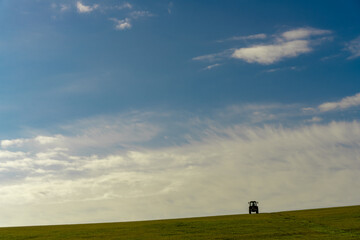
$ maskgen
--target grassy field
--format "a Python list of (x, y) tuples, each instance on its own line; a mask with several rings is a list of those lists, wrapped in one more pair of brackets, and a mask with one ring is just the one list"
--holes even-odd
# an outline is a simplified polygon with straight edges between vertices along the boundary
[(117, 223), (70, 225), (27, 227), (0, 228), (0, 240), (15, 239), (39, 239), (48, 240), (57, 239), (61, 240), (70, 239), (145, 239), (157, 240), (168, 239), (228, 239), (304, 239), (360, 239), (360, 206), (354, 206), (352, 207), (345, 207), (321, 209), (296, 211), (287, 212), (255, 214), (251, 215), (236, 215), (196, 218), (169, 220)]

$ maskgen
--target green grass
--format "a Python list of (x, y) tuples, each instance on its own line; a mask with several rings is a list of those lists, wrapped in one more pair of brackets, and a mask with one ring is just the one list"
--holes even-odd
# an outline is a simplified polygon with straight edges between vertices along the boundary
[(1, 228), (0, 229), (0, 240), (16, 239), (49, 240), (57, 239), (61, 240), (70, 239), (100, 239), (104, 240), (113, 239), (146, 239), (157, 240), (170, 239), (174, 240), (179, 239), (225, 239), (229, 240), (234, 239), (344, 239), (360, 239), (360, 206), (354, 206), (350, 207), (345, 207), (321, 209), (259, 214), (247, 215), (236, 215), (196, 218), (168, 220), (116, 223), (69, 225)]

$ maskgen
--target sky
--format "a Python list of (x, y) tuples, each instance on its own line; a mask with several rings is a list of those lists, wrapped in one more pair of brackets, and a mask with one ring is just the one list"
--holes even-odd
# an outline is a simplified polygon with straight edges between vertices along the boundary
[(247, 213), (248, 200), (259, 200), (260, 212), (272, 212), (300, 209), (355, 205), (360, 202), (360, 157), (360, 1), (214, 1), (70, 0), (0, 0), (0, 226), (20, 226), (145, 220)]

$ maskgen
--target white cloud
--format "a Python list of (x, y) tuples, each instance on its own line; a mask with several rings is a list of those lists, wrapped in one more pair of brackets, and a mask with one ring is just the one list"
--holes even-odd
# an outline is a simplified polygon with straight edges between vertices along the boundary
[(118, 10), (125, 9), (132, 9), (133, 8), (132, 4), (131, 4), (127, 2), (126, 2), (121, 5), (116, 6), (115, 8), (120, 9)]
[(341, 110), (346, 109), (352, 107), (359, 106), (360, 104), (360, 93), (355, 94), (357, 95), (346, 97), (337, 102), (327, 102), (322, 104), (318, 106), (318, 108), (321, 112), (325, 112), (335, 110)]
[(88, 13), (93, 11), (99, 7), (98, 3), (91, 6), (84, 5), (81, 1), (77, 1), (76, 8), (77, 6), (77, 11), (80, 13)]
[[(275, 63), (285, 58), (293, 58), (306, 53), (313, 51), (312, 45), (316, 45), (320, 42), (328, 39), (328, 37), (318, 38), (321, 36), (331, 34), (331, 31), (311, 28), (300, 28), (288, 31), (287, 31), (279, 35), (275, 35), (270, 43), (264, 43), (236, 49), (229, 49), (220, 53), (204, 55), (202, 56), (194, 57), (193, 60), (208, 60), (206, 61), (222, 60), (230, 57), (243, 60), (249, 63), (257, 63), (266, 65)], [(254, 34), (256, 35), (234, 37), (227, 40), (243, 40), (264, 39), (268, 37), (264, 34)]]
[(205, 67), (203, 70), (209, 70), (214, 68), (217, 67), (221, 66), (221, 64), (217, 63), (215, 64), (213, 64)]
[(304, 113), (315, 113), (316, 111), (316, 109), (312, 107), (303, 107), (302, 110)]
[(232, 55), (232, 57), (244, 60), (249, 63), (271, 64), (275, 62), (279, 61), (284, 58), (295, 57), (301, 54), (309, 52), (312, 50), (309, 45), (309, 42), (305, 40), (295, 40), (293, 41), (285, 42), (269, 45), (256, 45), (251, 47), (236, 49)]
[(266, 70), (266, 72), (270, 73), (279, 71), (282, 69), (280, 68), (274, 68), (272, 69)]
[(130, 13), (130, 16), (135, 19), (142, 17), (151, 17), (155, 15), (148, 11), (134, 11)]
[(70, 9), (70, 5), (62, 4), (60, 4), (60, 11), (64, 12), (65, 11), (66, 11)]
[(301, 70), (297, 67), (293, 66), (289, 67), (279, 68), (274, 68), (266, 70), (264, 71), (270, 73), (281, 71), (288, 70), (294, 70), (292, 71), (297, 70)]
[(51, 8), (58, 10), (60, 10), (60, 12), (64, 12), (70, 9), (70, 5), (66, 4), (60, 4), (52, 3), (51, 6)]
[(355, 39), (351, 41), (347, 44), (346, 49), (347, 50), (351, 53), (351, 56), (347, 58), (350, 59), (354, 59), (360, 57), (360, 36)]
[(310, 37), (331, 34), (331, 31), (327, 30), (318, 29), (310, 28), (299, 28), (293, 30), (287, 31), (283, 33), (277, 37), (275, 43), (269, 44), (263, 44), (255, 45), (248, 47), (240, 48), (235, 50), (232, 55), (233, 58), (241, 59), (249, 63), (272, 64), (281, 60), (285, 58), (289, 58), (296, 57), (302, 54), (307, 53), (312, 51), (311, 45), (314, 41), (320, 39), (310, 39)]
[(64, 137), (60, 138), (62, 145), (63, 146), (70, 149), (75, 145), (77, 150), (82, 149), (84, 153), (90, 148), (98, 150), (102, 148), (110, 148), (126, 146), (148, 141), (155, 137), (160, 132), (160, 127), (142, 120), (131, 117), (117, 116), (116, 117), (88, 119), (86, 120), (81, 120), (69, 126), (65, 126), (66, 131), (71, 132), (77, 135), (72, 137)]
[[(360, 168), (359, 164), (360, 122), (334, 122), (326, 125), (315, 125), (290, 128), (272, 126), (252, 127), (246, 125), (208, 126), (200, 131), (200, 135), (186, 144), (157, 148), (108, 148), (109, 145), (101, 145), (102, 137), (97, 138), (100, 147), (107, 149), (107, 155), (78, 154), (76, 149), (79, 145), (69, 144), (67, 149), (46, 145), (23, 152), (0, 151), (0, 170), (2, 174), (17, 175), (16, 181), (2, 180), (0, 190), (1, 197), (0, 202), (3, 218), (2, 225), (23, 225), (135, 220), (224, 214), (245, 213), (248, 199), (260, 200), (261, 212), (355, 204), (360, 196), (358, 192), (352, 190), (360, 187)], [(86, 132), (94, 135), (84, 135), (83, 141), (90, 142), (101, 132), (93, 129), (113, 129), (113, 126), (102, 125), (106, 122), (92, 120), (85, 124)], [(73, 137), (68, 136), (65, 141), (76, 142), (77, 132)], [(91, 127), (94, 123), (101, 125)], [(37, 215), (41, 208), (41, 216)], [(23, 214), (16, 214), (19, 210)]]
[(143, 17), (150, 17), (154, 16), (151, 12), (147, 11), (134, 11), (129, 14), (131, 16), (130, 18), (120, 19), (120, 20), (116, 18), (111, 18), (109, 19), (115, 22), (115, 29), (118, 30), (124, 30), (132, 28), (132, 20), (137, 19)]
[(262, 33), (261, 34), (257, 34), (245, 36), (235, 36), (224, 40), (220, 40), (217, 42), (231, 41), (244, 40), (248, 40), (263, 39), (267, 38), (267, 35)]
[[(243, 106), (231, 106), (214, 113), (209, 118), (173, 112), (134, 112), (112, 116), (104, 116), (76, 121), (68, 125), (59, 127), (61, 134), (36, 134), (31, 138), (23, 138), (1, 141), (7, 149), (0, 151), (0, 171), (2, 178), (0, 185), (0, 209), (4, 218), (2, 226), (137, 220), (194, 216), (245, 213), (248, 199), (260, 200), (262, 212), (354, 204), (358, 201), (360, 194), (346, 187), (350, 184), (356, 189), (360, 187), (360, 125), (358, 121), (323, 124), (318, 116), (304, 121), (302, 117), (300, 125), (289, 127), (279, 125), (280, 120), (291, 111), (297, 111), (298, 106), (284, 106), (279, 104), (265, 105), (250, 104)], [(247, 118), (243, 123), (239, 117)], [(279, 206), (280, 199), (283, 204)]]
[(289, 41), (299, 39), (303, 39), (308, 38), (312, 36), (317, 36), (322, 35), (331, 34), (332, 32), (328, 30), (317, 29), (311, 28), (299, 28), (297, 29), (296, 29), (284, 32), (281, 36), (285, 39)]
[(233, 52), (235, 50), (231, 49), (229, 49), (222, 52), (213, 54), (209, 54), (196, 57), (195, 57), (191, 60), (198, 61), (208, 61), (210, 62), (222, 60), (225, 58), (229, 58)]
[(254, 104), (236, 105), (232, 105), (224, 109), (221, 109), (218, 113), (218, 118), (222, 121), (228, 122), (226, 121), (241, 123), (246, 125), (251, 124), (251, 125), (277, 124), (280, 122), (286, 121), (286, 119), (303, 116), (303, 113), (299, 113), (298, 110), (299, 106), (291, 104), (287, 105), (275, 103), (270, 104), (266, 104)]
[(253, 34), (255, 35), (244, 36), (236, 37), (232, 37), (231, 40), (245, 40), (260, 39), (264, 39), (268, 36), (265, 34)]
[(310, 122), (315, 123), (321, 122), (323, 119), (319, 117), (313, 116), (315, 117), (313, 117), (310, 119), (306, 120), (306, 122)]
[(24, 138), (7, 140), (2, 140), (1, 143), (2, 148), (10, 149), (17, 149), (21, 148), (33, 151), (42, 151), (49, 148), (63, 149), (67, 149), (71, 151), (75, 149), (81, 151), (76, 153), (78, 154), (99, 151), (103, 148), (109, 149), (133, 145), (143, 143), (149, 141), (158, 135), (161, 129), (158, 125), (149, 123), (146, 119), (153, 117), (153, 113), (140, 113), (135, 112), (122, 115), (106, 116), (84, 119), (76, 121), (69, 125), (60, 126), (62, 132), (69, 133), (65, 135), (58, 134), (52, 135), (37, 135), (31, 138)]
[[(102, 4), (101, 9), (99, 4), (87, 5), (86, 5), (80, 1), (77, 1), (76, 4), (77, 11), (80, 13), (89, 13), (97, 9), (99, 9), (103, 12), (107, 10), (125, 10), (123, 9), (129, 10), (125, 13), (129, 16), (128, 17), (124, 19), (112, 18), (108, 18), (112, 21), (115, 22), (115, 29), (118, 30), (124, 30), (132, 28), (132, 22), (138, 18), (151, 17), (155, 15), (149, 11), (139, 10), (130, 12), (130, 9), (133, 9), (133, 5), (131, 3), (127, 2), (117, 5), (103, 5)], [(67, 10), (68, 5), (61, 5), (53, 4), (52, 7), (56, 7), (60, 6), (62, 11), (63, 10)]]
[(121, 20), (114, 18), (109, 19), (115, 22), (115, 29), (118, 30), (123, 30), (130, 29), (132, 27), (131, 22), (132, 21), (128, 18), (124, 18), (126, 19)]
[(1, 160), (6, 159), (22, 158), (25, 157), (25, 153), (21, 152), (6, 151), (0, 150), (0, 158)]
[(1, 147), (6, 148), (13, 146), (20, 146), (28, 140), (24, 139), (14, 139), (12, 140), (2, 140), (1, 143)]
[(54, 143), (60, 139), (58, 138), (61, 138), (60, 134), (59, 136), (50, 137), (48, 136), (39, 136), (35, 137), (35, 139), (34, 140), (41, 144), (49, 144)]

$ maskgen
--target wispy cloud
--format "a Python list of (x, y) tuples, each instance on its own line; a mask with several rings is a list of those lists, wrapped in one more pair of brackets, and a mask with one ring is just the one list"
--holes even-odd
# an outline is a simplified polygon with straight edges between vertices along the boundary
[(313, 28), (300, 28), (288, 31), (287, 31), (281, 34), (282, 37), (287, 40), (290, 41), (292, 40), (303, 39), (309, 38), (313, 36), (317, 36), (331, 34), (332, 32), (328, 30), (317, 29)]
[(306, 120), (306, 122), (314, 123), (318, 123), (322, 121), (323, 119), (319, 117), (313, 116), (315, 117), (313, 117), (310, 119)]
[(225, 119), (236, 119), (237, 123), (249, 124), (253, 125), (258, 124), (273, 124), (284, 121), (284, 119), (288, 119), (289, 117), (293, 118), (295, 116), (299, 116), (298, 110), (298, 106), (294, 105), (287, 105), (275, 103), (269, 104), (255, 104), (233, 105), (229, 106), (223, 110), (219, 112), (219, 115), (222, 120), (225, 121)]
[(109, 19), (115, 22), (115, 29), (118, 30), (124, 30), (132, 28), (132, 21), (134, 21), (137, 19), (145, 17), (151, 17), (155, 15), (148, 11), (133, 11), (129, 13), (129, 15), (130, 17), (123, 19), (111, 18)]
[[(234, 105), (216, 110), (209, 115), (185, 114), (181, 112), (142, 112), (136, 111), (125, 114), (100, 116), (76, 121), (57, 128), (58, 134), (35, 134), (27, 138), (2, 139), (0, 151), (0, 172), (3, 177), (0, 186), (2, 216), (12, 216), (1, 223), (5, 225), (23, 225), (135, 220), (225, 214), (237, 212), (246, 212), (246, 204), (249, 198), (265, 202), (264, 211), (272, 211), (353, 204), (360, 197), (359, 193), (345, 187), (350, 183), (356, 188), (360, 187), (359, 149), (360, 141), (360, 125), (359, 121), (326, 123), (319, 117), (308, 114), (302, 115), (298, 124), (287, 126), (280, 124), (284, 118), (293, 118), (299, 106), (275, 104), (249, 104), (245, 105)], [(34, 219), (34, 215), (41, 209), (42, 216)], [(239, 201), (244, 202), (244, 207), (239, 209)], [(287, 204), (278, 205), (279, 198)], [(345, 200), (342, 194), (348, 195)]]
[(118, 10), (125, 9), (132, 9), (133, 7), (133, 5), (127, 2), (124, 3), (120, 5), (115, 6), (115, 8), (120, 9)]
[(71, 6), (69, 4), (65, 4), (61, 3), (61, 4), (52, 3), (51, 6), (52, 7), (50, 8), (57, 9), (61, 12), (64, 12), (70, 10)]
[(309, 42), (305, 40), (293, 40), (295, 41), (284, 42), (275, 44), (265, 45), (257, 45), (250, 47), (242, 48), (235, 50), (231, 57), (244, 60), (249, 63), (271, 64), (279, 61), (284, 58), (295, 57), (301, 54), (310, 52), (312, 50), (309, 45)]
[(233, 51), (233, 49), (229, 49), (222, 52), (213, 54), (209, 54), (195, 57), (191, 60), (200, 61), (206, 61), (211, 62), (223, 60), (223, 59), (231, 57), (231, 55)]
[(298, 29), (287, 31), (283, 33), (278, 37), (276, 38), (276, 42), (272, 44), (268, 44), (254, 45), (253, 46), (236, 49), (232, 55), (233, 58), (241, 59), (249, 63), (257, 63), (266, 65), (275, 63), (285, 58), (289, 58), (296, 57), (302, 54), (311, 52), (313, 50), (311, 46), (312, 41), (309, 38), (313, 36), (317, 36), (321, 35), (330, 34), (332, 31), (310, 28), (301, 28)]
[[(236, 49), (229, 49), (219, 53), (203, 55), (203, 56), (194, 57), (193, 60), (208, 60), (206, 61), (222, 60), (226, 58), (231, 58), (240, 59), (250, 63), (256, 63), (266, 65), (272, 64), (280, 61), (286, 58), (293, 58), (303, 54), (308, 53), (313, 51), (313, 46), (324, 40), (329, 39), (326, 37), (319, 37), (333, 33), (331, 32), (332, 31), (312, 28), (299, 28), (284, 32), (280, 34), (274, 35), (270, 42), (268, 41), (265, 43), (253, 45)], [(244, 40), (267, 39), (266, 34), (254, 34), (256, 35), (234, 37), (227, 40)]]
[[(334, 122), (329, 124), (304, 126), (288, 128), (271, 125), (259, 127), (238, 124), (220, 125), (210, 121), (202, 124), (202, 128), (188, 129), (191, 134), (187, 143), (177, 144), (158, 148), (140, 147), (116, 144), (134, 141), (151, 141), (165, 130), (154, 126), (163, 126), (154, 122), (140, 121), (143, 117), (135, 114), (125, 119), (118, 119), (113, 117), (84, 120), (69, 126), (69, 132), (77, 131), (71, 135), (41, 135), (26, 139), (2, 140), (5, 142), (21, 143), (24, 145), (10, 145), (0, 151), (0, 173), (7, 176), (6, 181), (2, 180), (0, 191), (1, 197), (0, 202), (3, 216), (13, 216), (4, 220), (2, 224), (7, 225), (52, 224), (61, 223), (133, 220), (224, 214), (246, 212), (247, 199), (256, 199), (265, 203), (263, 211), (274, 211), (339, 205), (354, 204), (360, 196), (358, 192), (352, 190), (360, 188), (360, 170), (359, 166), (360, 122)], [(41, 217), (33, 218), (41, 208)], [(285, 203), (279, 207), (279, 198)], [(239, 209), (239, 201), (243, 203), (243, 207)], [(251, 109), (259, 111), (259, 106)], [(346, 188), (350, 183), (353, 189)]]
[(350, 52), (351, 54), (351, 56), (347, 58), (350, 59), (354, 59), (360, 57), (360, 36), (346, 44), (346, 50)]
[(130, 29), (132, 27), (131, 20), (129, 18), (121, 19), (120, 20), (116, 18), (112, 18), (109, 20), (111, 20), (115, 22), (115, 29), (118, 30), (123, 30)]
[(23, 139), (16, 139), (12, 140), (2, 140), (1, 143), (1, 147), (4, 148), (10, 147), (13, 146), (19, 146), (23, 145), (23, 143), (27, 140)]
[(70, 9), (70, 5), (62, 4), (60, 4), (60, 11), (64, 12), (65, 11), (66, 11)]
[(135, 19), (142, 17), (151, 17), (155, 15), (148, 11), (134, 11), (130, 13), (130, 16)]
[(360, 93), (357, 93), (357, 94), (353, 96), (349, 96), (344, 98), (339, 101), (335, 102), (327, 102), (322, 104), (318, 106), (318, 109), (322, 112), (326, 112), (336, 110), (342, 110), (357, 106), (359, 106), (360, 104)]
[(247, 40), (263, 39), (267, 38), (267, 35), (262, 33), (261, 34), (257, 34), (245, 36), (236, 36), (232, 37), (222, 40), (218, 40), (218, 42), (230, 41)]
[(222, 66), (220, 65), (222, 64), (217, 63), (215, 64), (214, 64), (207, 66), (204, 68), (202, 69), (205, 70), (210, 70), (216, 67)]
[(92, 6), (83, 4), (81, 1), (77, 1), (76, 5), (77, 9), (78, 12), (81, 13), (88, 13), (93, 11), (99, 7), (99, 5), (97, 4), (93, 4)]
[(300, 70), (298, 69), (300, 68), (293, 66), (289, 67), (279, 68), (274, 68), (266, 70), (265, 71), (265, 72), (270, 73), (281, 71), (288, 70), (294, 70), (292, 71), (296, 70)]
[(327, 56), (321, 58), (321, 61), (327, 61), (333, 59), (335, 59), (341, 56), (343, 54), (339, 53), (337, 54), (335, 54)]
[[(140, 18), (151, 17), (156, 16), (149, 11), (141, 10), (135, 10), (137, 11), (132, 10), (134, 7), (134, 5), (128, 2), (124, 2), (121, 4), (114, 5), (103, 3), (103, 5), (96, 4), (88, 5), (82, 1), (75, 1), (75, 8), (79, 14), (84, 14), (94, 12), (92, 11), (98, 10), (105, 14), (108, 11), (112, 11), (112, 13), (116, 10), (123, 10), (126, 17), (124, 18), (112, 17), (108, 19), (116, 23), (114, 29), (119, 30), (124, 30), (131, 29), (133, 25), (133, 21)], [(68, 11), (72, 6), (68, 4), (51, 3), (51, 8), (56, 9), (61, 12)], [(53, 17), (56, 18), (56, 16)]]

